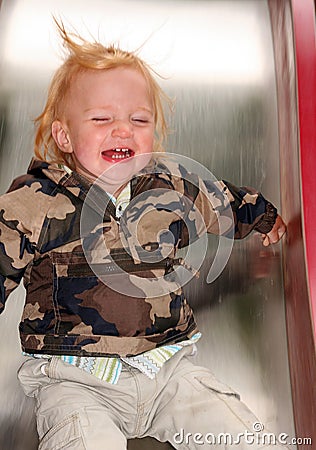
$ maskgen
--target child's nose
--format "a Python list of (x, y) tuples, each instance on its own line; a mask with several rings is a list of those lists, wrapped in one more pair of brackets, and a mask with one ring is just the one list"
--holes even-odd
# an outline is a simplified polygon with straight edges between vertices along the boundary
[(122, 120), (119, 120), (115, 121), (112, 131), (112, 135), (113, 137), (117, 137), (126, 138), (131, 136), (132, 132), (131, 125), (129, 122)]

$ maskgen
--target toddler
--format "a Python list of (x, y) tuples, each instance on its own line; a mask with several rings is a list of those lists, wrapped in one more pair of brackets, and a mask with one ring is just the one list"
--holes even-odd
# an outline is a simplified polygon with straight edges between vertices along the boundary
[[(6, 300), (22, 279), (27, 293), (19, 331), (25, 359), (17, 375), (27, 396), (35, 397), (40, 450), (65, 449), (124, 450), (129, 438), (151, 436), (180, 449), (198, 449), (212, 445), (216, 448), (277, 448), (251, 439), (255, 417), (240, 400), (236, 392), (216, 379), (208, 369), (194, 365), (191, 360), (200, 336), (192, 310), (183, 292), (179, 267), (186, 273), (194, 272), (176, 253), (207, 233), (215, 233), (242, 239), (253, 230), (263, 233), (264, 245), (278, 242), (285, 231), (285, 226), (275, 207), (259, 193), (250, 188), (238, 188), (227, 182), (203, 179), (190, 171), (172, 155), (163, 154), (163, 142), (166, 132), (163, 104), (167, 98), (156, 82), (150, 68), (135, 54), (113, 46), (105, 47), (97, 42), (90, 43), (75, 35), (70, 35), (60, 23), (59, 30), (69, 55), (52, 80), (44, 110), (37, 120), (35, 155), (26, 174), (14, 180), (9, 190), (0, 200), (0, 305), (2, 311)], [(220, 433), (227, 433), (228, 442), (215, 440)]]

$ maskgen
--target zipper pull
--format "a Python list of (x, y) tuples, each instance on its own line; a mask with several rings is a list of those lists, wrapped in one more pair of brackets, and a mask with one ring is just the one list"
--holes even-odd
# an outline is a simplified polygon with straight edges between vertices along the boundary
[(173, 266), (176, 265), (180, 265), (184, 267), (184, 268), (188, 270), (197, 278), (201, 277), (200, 276), (200, 272), (188, 264), (187, 264), (183, 258), (177, 258), (173, 260), (173, 262), (169, 265)]

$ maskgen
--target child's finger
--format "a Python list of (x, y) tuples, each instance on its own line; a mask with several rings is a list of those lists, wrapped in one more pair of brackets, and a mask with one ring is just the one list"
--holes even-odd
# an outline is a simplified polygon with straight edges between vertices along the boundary
[(278, 234), (280, 240), (285, 233), (286, 231), (286, 226), (284, 226), (286, 225), (282, 226), (278, 229)]
[(269, 246), (270, 242), (270, 240), (268, 236), (269, 235), (263, 234), (262, 235), (262, 244), (265, 246)]

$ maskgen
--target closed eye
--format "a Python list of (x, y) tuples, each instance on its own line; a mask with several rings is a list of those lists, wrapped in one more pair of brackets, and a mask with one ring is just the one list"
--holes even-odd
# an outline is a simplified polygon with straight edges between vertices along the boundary
[(93, 120), (91, 121), (98, 122), (108, 122), (112, 119), (108, 117), (96, 117), (91, 119)]
[(144, 123), (148, 123), (151, 122), (147, 119), (143, 118), (132, 118), (132, 121), (138, 123), (142, 123), (146, 124)]

